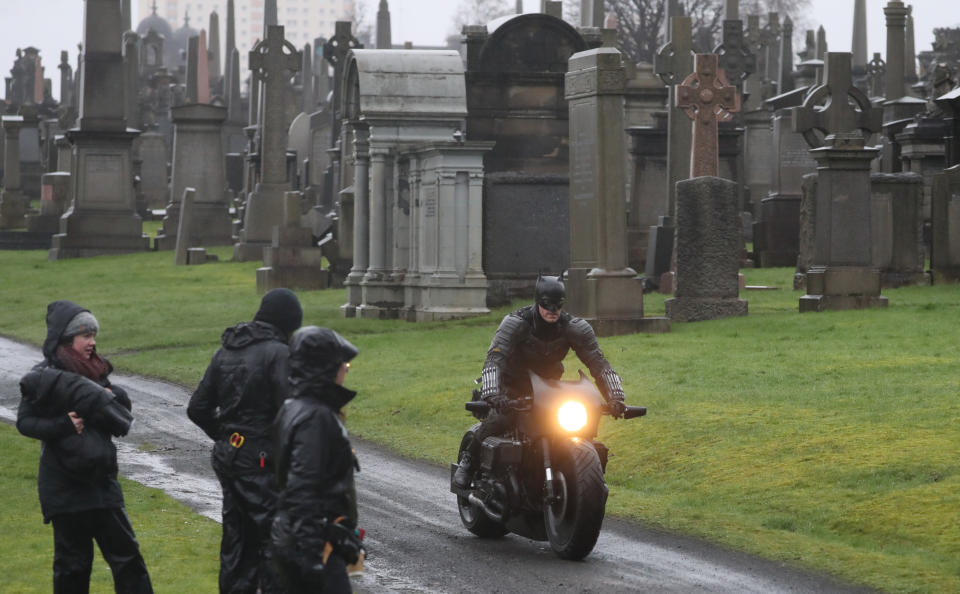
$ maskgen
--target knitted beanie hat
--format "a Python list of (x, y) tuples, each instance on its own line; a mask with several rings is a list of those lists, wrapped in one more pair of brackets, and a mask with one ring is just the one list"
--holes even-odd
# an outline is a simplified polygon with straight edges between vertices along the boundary
[(277, 327), (289, 336), (300, 327), (302, 320), (302, 310), (299, 300), (293, 292), (285, 288), (278, 288), (267, 292), (262, 299), (259, 309), (253, 320), (269, 323)]
[(61, 337), (66, 339), (89, 332), (96, 334), (99, 330), (99, 325), (97, 319), (88, 311), (82, 311), (73, 317), (67, 325)]

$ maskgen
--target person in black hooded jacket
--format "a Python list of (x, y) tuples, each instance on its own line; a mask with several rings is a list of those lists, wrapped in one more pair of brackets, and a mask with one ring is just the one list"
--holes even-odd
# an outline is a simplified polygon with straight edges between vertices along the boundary
[(274, 289), (265, 294), (252, 322), (239, 324), (225, 330), (221, 339), (222, 346), (213, 356), (203, 378), (191, 398), (187, 410), (189, 418), (214, 440), (212, 465), (221, 484), (223, 496), (219, 586), (221, 592), (248, 593), (278, 591), (277, 580), (267, 556), (267, 544), (276, 501), (276, 490), (273, 477), (273, 445), (269, 436), (272, 423), (289, 391), (288, 376), (289, 336), (301, 325), (302, 309), (296, 295), (288, 289)]
[(54, 592), (88, 592), (95, 539), (112, 572), (116, 593), (152, 593), (151, 582), (132, 527), (124, 509), (124, 499), (117, 475), (116, 449), (110, 436), (126, 435), (132, 421), (130, 399), (121, 387), (111, 384), (108, 378), (113, 366), (95, 350), (99, 324), (91, 312), (70, 301), (62, 300), (49, 303), (47, 310), (47, 335), (43, 345), (44, 359), (22, 378), (20, 384), (22, 398), (18, 408), (17, 427), (22, 434), (43, 441), (38, 474), (38, 490), (44, 522), (53, 524), (54, 542), (53, 582)]
[(277, 457), (276, 471), (280, 494), (271, 535), (275, 559), (288, 592), (339, 594), (352, 592), (346, 567), (359, 561), (361, 547), (356, 534), (357, 510), (353, 474), (358, 465), (341, 418), (341, 410), (357, 393), (342, 386), (351, 360), (358, 354), (357, 348), (331, 329), (308, 326), (297, 331), (291, 341), (290, 368), (291, 397), (285, 402), (276, 419), (274, 429)]

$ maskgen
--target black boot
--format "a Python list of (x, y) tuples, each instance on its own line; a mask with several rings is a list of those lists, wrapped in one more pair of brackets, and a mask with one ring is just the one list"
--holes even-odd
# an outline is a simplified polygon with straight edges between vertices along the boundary
[(458, 467), (453, 476), (453, 485), (459, 489), (466, 489), (470, 487), (473, 477), (473, 461), (471, 453), (468, 451), (463, 453)]

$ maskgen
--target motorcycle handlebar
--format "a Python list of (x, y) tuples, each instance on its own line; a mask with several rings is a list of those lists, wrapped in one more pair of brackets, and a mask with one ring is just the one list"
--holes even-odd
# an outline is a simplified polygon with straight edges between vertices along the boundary
[[(489, 412), (490, 406), (486, 401), (478, 400), (465, 403), (465, 409), (470, 412), (483, 414)], [(646, 407), (634, 406), (626, 406), (623, 415), (623, 419), (630, 419), (645, 416), (647, 412)], [(519, 408), (524, 402), (519, 400), (515, 408)], [(604, 407), (604, 412), (608, 412), (605, 406)]]

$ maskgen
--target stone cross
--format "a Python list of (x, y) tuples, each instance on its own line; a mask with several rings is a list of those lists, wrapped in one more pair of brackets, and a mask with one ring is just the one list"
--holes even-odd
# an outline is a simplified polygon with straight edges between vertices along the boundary
[(676, 106), (686, 111), (688, 115), (694, 122), (693, 127), (691, 159), (691, 177), (717, 176), (719, 167), (718, 130), (718, 122), (731, 119), (733, 113), (738, 112), (740, 108), (740, 97), (735, 87), (728, 84), (723, 71), (718, 66), (718, 56), (711, 54), (696, 54), (696, 70), (692, 73), (677, 87)]
[[(852, 83), (852, 67), (849, 53), (832, 52), (827, 54), (825, 66), (825, 83), (814, 88), (806, 95), (802, 106), (792, 108), (793, 122), (793, 130), (802, 134), (811, 148), (818, 148), (824, 144), (817, 134), (817, 130), (824, 135), (843, 135), (860, 132), (864, 141), (873, 133), (880, 132), (882, 121), (882, 110), (872, 106), (868, 97)], [(851, 100), (857, 105), (856, 109), (851, 104)]]
[(323, 58), (334, 67), (334, 77), (333, 102), (331, 111), (333, 120), (331, 138), (334, 143), (339, 138), (342, 118), (341, 109), (340, 85), (346, 56), (350, 50), (364, 47), (351, 32), (352, 25), (351, 21), (336, 21), (335, 35), (327, 40), (323, 48)]
[(719, 56), (719, 64), (724, 71), (728, 80), (741, 89), (744, 80), (756, 70), (756, 57), (749, 49), (744, 39), (742, 21), (729, 19), (723, 21), (723, 29), (722, 42), (713, 52)]
[(667, 207), (666, 214), (672, 216), (675, 206), (675, 183), (687, 177), (688, 169), (679, 165), (690, 155), (690, 129), (688, 124), (678, 116), (674, 108), (675, 100), (675, 86), (681, 83), (693, 70), (692, 33), (692, 22), (690, 17), (679, 16), (670, 18), (671, 33), (669, 42), (663, 46), (655, 56), (654, 70), (668, 88), (671, 96), (668, 100), (668, 122), (667, 195)]
[(872, 97), (882, 97), (884, 90), (884, 78), (886, 70), (886, 64), (879, 52), (875, 52), (871, 61), (867, 64), (866, 71), (869, 81), (870, 92)]
[(293, 44), (284, 38), (284, 27), (274, 25), (268, 27), (267, 38), (261, 41), (250, 51), (248, 62), (254, 78), (262, 84), (263, 104), (261, 108), (264, 116), (262, 136), (261, 161), (262, 180), (268, 183), (283, 183), (286, 179), (286, 132), (282, 124), (283, 115), (281, 107), (285, 100), (287, 82), (286, 73), (299, 71), (302, 59), (299, 52)]

